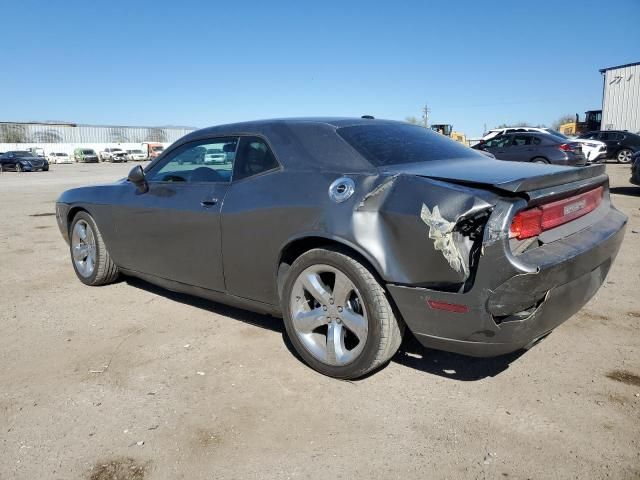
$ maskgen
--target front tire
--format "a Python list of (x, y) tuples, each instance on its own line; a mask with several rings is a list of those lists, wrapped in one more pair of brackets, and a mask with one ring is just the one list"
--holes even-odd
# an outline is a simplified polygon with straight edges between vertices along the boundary
[(15, 167), (15, 171), (20, 173), (23, 172), (23, 168), (21, 164), (20, 163), (16, 163)]
[(630, 163), (632, 158), (633, 152), (629, 149), (621, 149), (616, 155), (616, 159), (618, 163)]
[(356, 379), (388, 362), (400, 346), (403, 334), (403, 324), (396, 318), (385, 291), (371, 272), (357, 260), (337, 249), (318, 249), (308, 251), (295, 260), (287, 274), (282, 297), (282, 310), (287, 334), (296, 351), (309, 366), (325, 375), (341, 379)]
[(77, 276), (84, 284), (92, 286), (104, 285), (115, 282), (119, 275), (118, 269), (111, 259), (100, 232), (93, 218), (87, 212), (81, 211), (73, 219), (70, 230), (70, 253), (73, 267)]

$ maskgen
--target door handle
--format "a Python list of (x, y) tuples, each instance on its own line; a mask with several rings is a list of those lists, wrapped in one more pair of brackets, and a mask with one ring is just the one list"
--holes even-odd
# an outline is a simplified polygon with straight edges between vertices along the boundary
[(205, 208), (209, 208), (217, 204), (218, 203), (218, 199), (216, 198), (209, 198), (211, 199), (206, 199), (201, 201), (201, 206)]

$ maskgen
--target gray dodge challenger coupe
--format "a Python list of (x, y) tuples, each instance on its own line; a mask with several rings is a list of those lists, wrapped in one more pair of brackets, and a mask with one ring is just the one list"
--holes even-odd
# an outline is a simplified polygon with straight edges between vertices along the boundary
[(72, 264), (79, 279), (88, 286), (112, 283), (122, 274), (138, 277), (165, 288), (283, 318), (289, 339), (303, 360), (319, 372), (338, 378), (357, 378), (389, 361), (397, 350), (407, 327), (424, 346), (475, 356), (494, 356), (530, 347), (579, 310), (599, 289), (621, 245), (627, 218), (610, 203), (608, 180), (602, 165), (580, 168), (497, 161), (418, 125), (367, 118), (312, 118), (257, 121), (206, 128), (184, 136), (144, 169), (134, 166), (128, 177), (114, 183), (66, 190), (57, 201), (56, 216), (62, 235), (69, 244)]

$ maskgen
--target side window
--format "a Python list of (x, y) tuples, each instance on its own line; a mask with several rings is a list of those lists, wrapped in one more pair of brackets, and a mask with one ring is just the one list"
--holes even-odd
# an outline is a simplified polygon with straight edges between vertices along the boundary
[(181, 146), (169, 153), (166, 158), (146, 173), (148, 181), (154, 182), (229, 182), (231, 178), (238, 141), (238, 137), (225, 137), (191, 142)]
[(614, 140), (613, 139), (610, 133), (606, 132), (601, 132), (599, 135), (598, 139), (603, 141), (612, 140)]
[(534, 145), (540, 145), (541, 143), (541, 139), (538, 137), (531, 137), (531, 143)]
[(510, 137), (506, 136), (499, 136), (492, 139), (491, 139), (485, 143), (485, 147), (488, 148), (500, 148), (505, 146), (509, 143)]
[(278, 167), (279, 165), (274, 156), (271, 150), (264, 140), (258, 137), (241, 137), (233, 178), (234, 181), (249, 177)]
[(531, 140), (531, 137), (524, 135), (516, 135), (513, 137), (513, 141), (512, 146), (520, 146), (529, 145)]

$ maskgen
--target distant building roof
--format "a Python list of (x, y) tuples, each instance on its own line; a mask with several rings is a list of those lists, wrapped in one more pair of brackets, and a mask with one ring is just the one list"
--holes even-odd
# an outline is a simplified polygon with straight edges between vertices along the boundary
[(82, 127), (118, 128), (166, 128), (195, 130), (197, 127), (185, 126), (177, 126), (169, 125), (148, 127), (150, 126), (137, 126), (115, 125), (104, 125), (82, 124), (78, 124), (73, 122), (55, 121), (20, 121), (16, 122), (12, 121), (0, 121), (0, 124), (27, 125), (59, 126)]
[(603, 73), (609, 70), (616, 69), (633, 66), (640, 65), (640, 62), (633, 62), (635, 63), (630, 63), (616, 66), (604, 68), (599, 70), (600, 73)]

